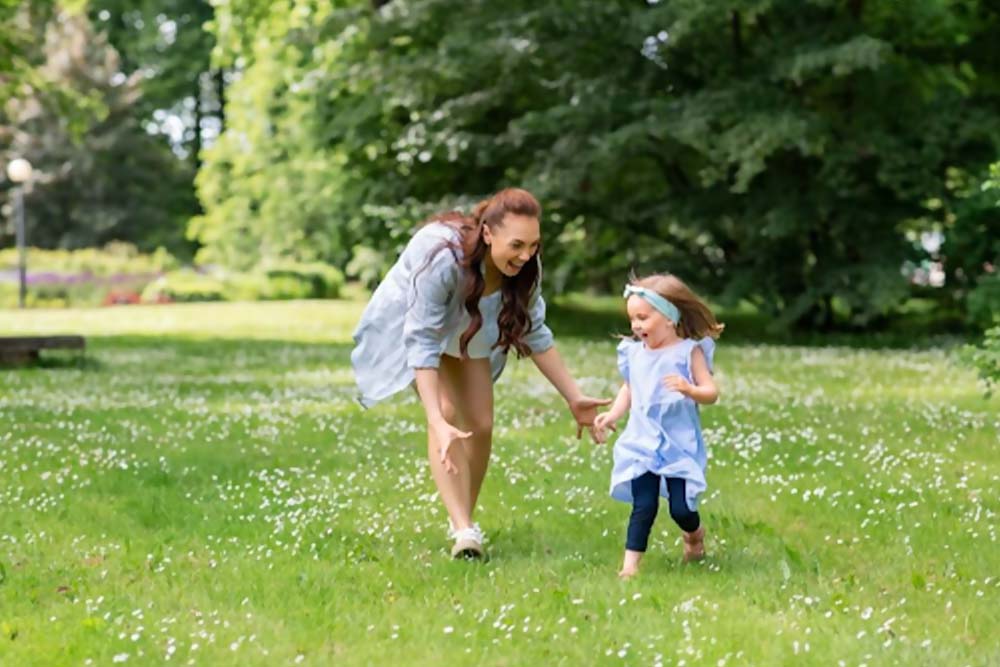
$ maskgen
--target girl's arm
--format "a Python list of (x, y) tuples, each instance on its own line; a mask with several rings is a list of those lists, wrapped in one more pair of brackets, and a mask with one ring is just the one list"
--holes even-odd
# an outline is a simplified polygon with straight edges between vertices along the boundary
[(631, 396), (629, 384), (626, 381), (621, 387), (610, 409), (606, 412), (599, 414), (595, 419), (593, 432), (598, 443), (602, 443), (606, 442), (609, 430), (613, 431), (616, 430), (615, 424), (628, 410), (630, 406)]
[(629, 409), (631, 399), (629, 383), (625, 382), (621, 387), (612, 405), (606, 414), (607, 421), (615, 422), (622, 418)]
[(691, 370), (695, 384), (690, 383), (680, 375), (669, 375), (664, 378), (663, 383), (669, 389), (677, 391), (701, 404), (711, 404), (717, 401), (719, 393), (707, 364), (703, 351), (700, 347), (696, 347), (692, 350), (691, 363)]
[[(531, 355), (532, 360), (543, 375), (565, 399), (578, 425), (577, 438), (581, 436), (584, 427), (592, 427), (596, 413), (597, 407), (609, 404), (612, 399), (597, 399), (583, 395), (578, 388), (555, 347), (551, 346), (545, 351)], [(592, 430), (591, 435), (595, 437)]]

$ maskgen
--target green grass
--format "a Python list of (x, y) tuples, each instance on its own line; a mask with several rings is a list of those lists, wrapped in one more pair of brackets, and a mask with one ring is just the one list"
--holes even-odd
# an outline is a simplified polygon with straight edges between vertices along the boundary
[[(362, 306), (357, 302), (301, 302), (50, 311), (0, 311), (0, 334), (83, 333), (89, 337), (86, 360), (55, 356), (45, 366), (0, 372), (0, 665), (196, 664), (201, 665), (830, 665), (983, 666), (1000, 664), (1000, 552), (997, 547), (1000, 419), (996, 401), (983, 400), (972, 373), (953, 364), (947, 349), (870, 349), (854, 346), (750, 345), (731, 326), (716, 357), (723, 401), (702, 411), (712, 458), (703, 506), (710, 558), (697, 566), (681, 566), (678, 529), (661, 513), (641, 577), (626, 583), (616, 579), (629, 507), (607, 497), (611, 449), (574, 440), (568, 412), (529, 362), (512, 363), (497, 387), (495, 454), (477, 517), (490, 539), (488, 564), (453, 562), (446, 555), (445, 518), (426, 470), (420, 408), (411, 394), (365, 413), (353, 403), (349, 334)], [(613, 341), (605, 334), (624, 325), (555, 309), (552, 320), (563, 353), (586, 391), (610, 396), (617, 385)]]

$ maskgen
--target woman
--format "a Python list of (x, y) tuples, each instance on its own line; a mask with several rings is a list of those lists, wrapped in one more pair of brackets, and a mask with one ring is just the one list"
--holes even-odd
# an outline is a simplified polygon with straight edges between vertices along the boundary
[(577, 437), (593, 424), (597, 407), (611, 402), (582, 395), (555, 348), (552, 333), (545, 324), (545, 303), (540, 293), (540, 205), (526, 190), (509, 188), (478, 204), (470, 216), (450, 212), (434, 219), (415, 234), (372, 297), (353, 336), (356, 346), (351, 356), (362, 404), (367, 408), (414, 383), (425, 410), (428, 430), (428, 453), (433, 477), (450, 519), (453, 557), (482, 558), (483, 534), (472, 517), (489, 462), (493, 427), (493, 383), (502, 371), (511, 347), (521, 356), (528, 356), (566, 401), (578, 425)]

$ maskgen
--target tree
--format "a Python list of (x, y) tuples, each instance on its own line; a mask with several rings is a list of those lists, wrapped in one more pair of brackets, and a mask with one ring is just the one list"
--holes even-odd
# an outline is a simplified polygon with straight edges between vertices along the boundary
[[(121, 73), (117, 55), (100, 36), (94, 35), (86, 16), (59, 12), (45, 25), (38, 76), (48, 84), (43, 88), (28, 87), (6, 103), (0, 134), (11, 137), (3, 156), (26, 156), (39, 171), (27, 202), (30, 243), (45, 247), (78, 247), (101, 245), (112, 240), (129, 240), (149, 251), (162, 244), (174, 252), (186, 249), (183, 230), (187, 215), (194, 205), (190, 184), (192, 177), (161, 142), (143, 131), (131, 110), (140, 97), (137, 77), (125, 78)], [(72, 116), (61, 102), (68, 94), (80, 104)], [(75, 126), (66, 122), (68, 117), (75, 118)]]
[[(982, 342), (977, 346), (967, 345), (963, 351), (966, 361), (977, 370), (987, 397), (991, 397), (993, 388), (1000, 383), (1000, 269), (1000, 247), (1000, 235), (993, 235), (983, 243), (992, 243), (993, 261), (986, 264), (987, 270), (981, 274), (969, 300), (972, 304), (970, 312), (977, 322), (987, 327)], [(1000, 206), (1000, 202), (996, 198), (997, 191), (1000, 191), (1000, 163), (996, 163), (991, 166), (990, 175), (983, 183), (981, 188), (991, 199), (995, 206)]]
[(170, 140), (177, 152), (189, 159), (196, 169), (200, 168), (201, 151), (206, 139), (210, 140), (222, 130), (226, 69), (211, 66), (211, 53), (215, 43), (212, 33), (204, 28), (214, 17), (212, 5), (206, 0), (89, 0), (88, 11), (92, 22), (107, 35), (109, 41), (121, 55), (121, 69), (127, 76), (138, 75), (141, 80), (142, 95), (133, 108), (138, 118), (159, 133), (170, 132), (161, 122), (165, 117), (184, 126), (180, 129), (174, 128)]
[[(516, 183), (537, 192), (543, 204), (549, 286), (620, 285), (628, 269), (674, 271), (729, 302), (749, 298), (780, 322), (826, 327), (841, 320), (862, 326), (891, 311), (910, 291), (899, 267), (913, 250), (905, 233), (940, 227), (957, 231), (974, 212), (948, 174), (981, 174), (1000, 144), (997, 29), (1000, 16), (990, 3), (967, 0), (923, 0), (907, 3), (813, 0), (710, 0), (645, 3), (598, 0), (486, 3), (433, 0), (386, 4), (240, 1), (221, 8), (217, 26), (253, 26), (253, 32), (217, 34), (223, 57), (245, 65), (228, 95), (229, 126), (198, 179), (205, 213), (191, 228), (210, 256), (253, 260), (261, 254), (313, 255), (342, 264), (354, 245), (370, 246), (390, 256), (421, 216)], [(251, 238), (265, 239), (258, 252)]]

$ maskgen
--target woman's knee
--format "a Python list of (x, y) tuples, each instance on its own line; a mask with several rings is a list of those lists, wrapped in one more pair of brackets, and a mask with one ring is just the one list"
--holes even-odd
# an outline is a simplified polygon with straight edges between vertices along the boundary
[(473, 437), (478, 439), (483, 438), (488, 438), (492, 436), (494, 422), (492, 412), (486, 414), (482, 414), (467, 416), (466, 422), (468, 423), (467, 429), (473, 433)]
[(489, 359), (476, 359), (465, 362), (461, 368), (463, 374), (459, 398), (461, 415), (466, 429), (473, 432), (473, 437), (479, 439), (491, 437), (494, 426), (493, 403), (493, 391)]
[(453, 403), (445, 398), (440, 401), (440, 405), (442, 416), (449, 424), (454, 424), (456, 419), (457, 411)]

